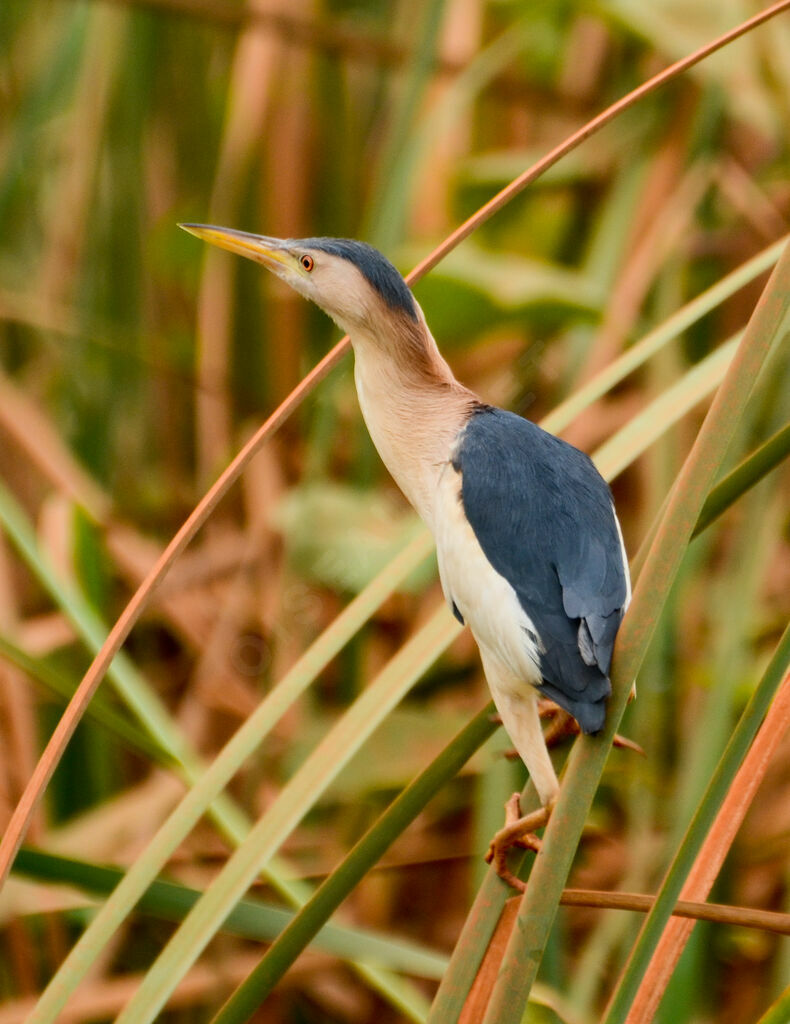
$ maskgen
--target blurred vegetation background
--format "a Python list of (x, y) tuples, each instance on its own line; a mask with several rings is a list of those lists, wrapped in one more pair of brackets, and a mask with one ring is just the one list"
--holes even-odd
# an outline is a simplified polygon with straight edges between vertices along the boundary
[[(281, 236), (333, 235), (366, 238), (406, 271), (488, 197), (592, 115), (664, 66), (755, 11), (748, 2), (447, 0), (260, 0), (6, 0), (0, 7), (0, 765), (0, 822), (5, 823), (69, 694), (91, 661), (74, 593), (108, 629), (167, 540), (248, 435), (337, 338), (331, 322), (251, 264), (201, 246), (177, 228), (179, 220), (216, 223)], [(414, 288), (440, 345), (458, 376), (486, 399), (538, 420), (671, 313), (786, 234), (790, 220), (790, 19), (786, 15), (718, 54), (617, 120), (509, 205)], [(256, 460), (171, 575), (126, 647), (136, 671), (158, 695), (171, 722), (208, 761), (306, 648), (421, 528), (372, 450), (356, 404), (349, 359), (327, 379)], [(573, 874), (573, 885), (653, 891), (790, 612), (787, 468), (775, 471), (691, 547), (640, 677), (625, 729), (647, 755), (614, 752)], [(416, 990), (430, 997), (482, 873), (481, 855), (521, 774), (500, 731), (399, 840), (345, 905), (344, 923), (369, 930), (356, 940), (425, 955), (423, 972), (410, 968)], [(107, 682), (70, 746), (29, 835), (31, 845), (94, 864), (130, 865), (182, 793), (147, 725), (154, 707)], [(389, 800), (488, 699), (472, 638), (462, 633), (327, 790), (280, 851), (289, 876), (316, 881), (328, 873)], [(629, 551), (635, 554), (690, 447), (715, 379), (688, 406), (670, 390), (746, 323), (766, 277), (762, 274), (726, 298), (562, 431), (590, 453), (621, 429), (644, 430), (643, 409), (662, 434), (612, 485)], [(230, 788), (237, 803), (255, 820), (329, 727), (442, 600), (430, 559), (413, 571), (279, 721)], [(790, 978), (788, 940), (739, 927), (698, 925), (657, 1019), (674, 1024), (754, 1022)], [(93, 899), (30, 862), (0, 899), (0, 1023), (21, 1022), (92, 914)], [(636, 914), (563, 909), (540, 972), (548, 1004), (528, 1020), (593, 1021), (636, 936)], [(786, 738), (713, 892), (717, 901), (790, 911), (790, 736)], [(347, 967), (350, 955), (330, 946), (304, 955), (259, 1016), (268, 1023), (401, 1021), (403, 1012)], [(112, 1020), (175, 926), (143, 912), (121, 928), (63, 1020)], [(257, 944), (225, 934), (217, 938), (161, 1020), (205, 1022), (254, 961)], [(730, 466), (790, 419), (787, 344), (757, 391)], [(200, 890), (228, 855), (229, 841), (204, 819), (170, 860), (167, 875)], [(282, 897), (262, 882), (255, 894), (274, 905)]]

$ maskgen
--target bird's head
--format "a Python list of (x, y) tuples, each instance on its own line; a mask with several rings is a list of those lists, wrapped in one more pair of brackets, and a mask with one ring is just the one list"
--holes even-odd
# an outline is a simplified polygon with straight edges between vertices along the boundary
[(181, 224), (182, 228), (206, 241), (260, 263), (305, 297), (318, 305), (345, 331), (354, 336), (380, 334), (382, 324), (401, 322), (404, 326), (416, 325), (420, 319), (419, 309), (406, 283), (394, 266), (378, 251), (366, 243), (345, 239), (326, 238), (280, 239), (209, 225)]

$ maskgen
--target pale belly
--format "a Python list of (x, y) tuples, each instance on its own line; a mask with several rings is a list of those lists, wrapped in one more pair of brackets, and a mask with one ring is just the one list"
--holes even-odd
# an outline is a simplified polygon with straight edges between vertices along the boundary
[(499, 661), (513, 677), (513, 686), (522, 690), (521, 684), (538, 684), (541, 680), (538, 649), (539, 641), (536, 628), (522, 607), (514, 590), (508, 581), (495, 570), (486, 557), (465, 517), (460, 499), (461, 476), (447, 462), (439, 476), (435, 501), (434, 527), (440, 576), (445, 596), (450, 606), (454, 604), (469, 627), (481, 649)]

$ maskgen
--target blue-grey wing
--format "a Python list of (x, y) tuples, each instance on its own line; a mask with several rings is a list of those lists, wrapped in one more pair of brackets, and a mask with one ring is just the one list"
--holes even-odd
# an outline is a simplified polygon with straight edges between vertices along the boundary
[(515, 414), (481, 405), (461, 432), (453, 457), (453, 466), (462, 476), (461, 496), (464, 512), (488, 561), (513, 587), (523, 608), (539, 631), (542, 683), (540, 690), (576, 717), (585, 732), (596, 732), (603, 726), (607, 698), (611, 690), (609, 675), (614, 642), (629, 596), (628, 570), (609, 488), (586, 454)]

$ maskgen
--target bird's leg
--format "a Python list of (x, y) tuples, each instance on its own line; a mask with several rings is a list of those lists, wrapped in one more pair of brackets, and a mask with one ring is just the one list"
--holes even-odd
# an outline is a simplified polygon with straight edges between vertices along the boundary
[(486, 862), (493, 865), (498, 875), (511, 886), (523, 893), (526, 888), (525, 883), (511, 872), (507, 864), (507, 852), (514, 846), (539, 852), (541, 841), (534, 830), (545, 826), (550, 816), (553, 803), (526, 815), (521, 815), (519, 793), (514, 793), (505, 805), (505, 825), (493, 837), (485, 858)]

